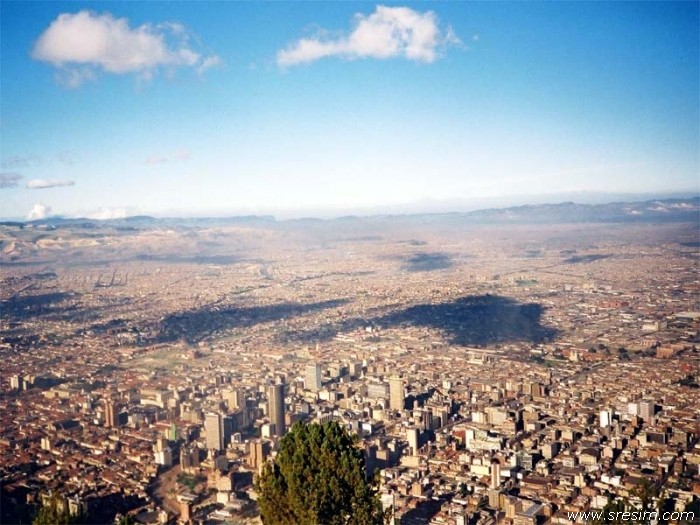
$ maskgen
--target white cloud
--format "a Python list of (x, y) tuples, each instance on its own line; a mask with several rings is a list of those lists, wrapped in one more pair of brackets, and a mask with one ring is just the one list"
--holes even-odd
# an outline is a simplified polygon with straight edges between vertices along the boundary
[(222, 64), (221, 57), (214, 55), (207, 57), (203, 59), (201, 63), (197, 68), (197, 74), (201, 75), (210, 68), (218, 66)]
[(411, 60), (430, 63), (437, 59), (440, 52), (445, 46), (461, 43), (451, 28), (441, 29), (437, 16), (431, 11), (421, 13), (406, 7), (395, 7), (377, 6), (375, 12), (367, 16), (360, 14), (355, 15), (355, 26), (349, 35), (335, 38), (327, 38), (325, 31), (312, 38), (302, 38), (277, 53), (277, 64), (281, 67), (292, 66), (317, 60), (326, 57), (336, 56), (347, 59), (366, 58), (374, 58), (383, 59), (401, 57)]
[(26, 189), (44, 189), (56, 187), (74, 186), (75, 182), (71, 180), (61, 180), (37, 179), (33, 179), (26, 182)]
[(102, 207), (84, 215), (85, 218), (100, 220), (117, 219), (127, 217), (129, 214), (129, 210), (126, 208), (114, 207), (116, 208), (108, 207)]
[(27, 217), (28, 220), (38, 220), (43, 219), (49, 216), (52, 211), (51, 207), (45, 204), (41, 203), (36, 203), (32, 208), (29, 213)]
[(191, 67), (200, 72), (219, 64), (221, 60), (216, 55), (206, 56), (191, 48), (189, 34), (180, 23), (169, 22), (156, 25), (146, 24), (131, 29), (126, 18), (114, 18), (110, 13), (98, 14), (84, 10), (74, 14), (68, 13), (60, 14), (38, 38), (32, 51), (32, 58), (50, 63), (58, 69), (58, 81), (67, 87), (77, 87), (87, 80), (95, 80), (98, 70), (114, 74), (135, 74), (149, 80), (159, 68)]

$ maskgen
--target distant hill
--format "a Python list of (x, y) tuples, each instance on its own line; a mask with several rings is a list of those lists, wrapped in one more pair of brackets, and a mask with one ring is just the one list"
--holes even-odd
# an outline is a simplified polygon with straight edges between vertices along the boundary
[(569, 202), (554, 204), (526, 205), (507, 208), (482, 210), (461, 214), (468, 221), (474, 223), (532, 223), (555, 224), (559, 223), (642, 222), (697, 222), (700, 218), (700, 196), (690, 199), (676, 199), (654, 200), (642, 202), (619, 202), (604, 204), (580, 204)]
[(466, 212), (358, 216), (353, 215), (327, 219), (312, 218), (277, 220), (272, 215), (227, 217), (157, 218), (149, 216), (133, 216), (117, 219), (101, 219), (52, 217), (33, 221), (10, 221), (0, 222), (0, 226), (15, 227), (29, 226), (59, 229), (66, 228), (77, 229), (112, 228), (119, 230), (186, 227), (193, 228), (204, 228), (229, 226), (264, 227), (268, 228), (278, 226), (285, 228), (321, 226), (334, 223), (351, 224), (355, 222), (370, 223), (378, 221), (407, 222), (439, 222), (477, 224), (555, 224), (578, 223), (700, 222), (700, 197), (651, 200), (640, 202), (615, 202), (603, 204), (582, 204), (571, 202), (552, 204), (523, 205), (503, 208), (492, 208)]
[(602, 204), (582, 204), (571, 202), (547, 204), (524, 205), (502, 208), (492, 208), (466, 212), (383, 215), (368, 217), (347, 216), (334, 219), (335, 223), (370, 222), (384, 220), (396, 223), (424, 224), (430, 223), (486, 225), (521, 224), (552, 224), (591, 223), (657, 223), (690, 222), (700, 223), (700, 197), (691, 198), (652, 200), (641, 202), (617, 202)]
[[(436, 233), (448, 235), (472, 227), (478, 229), (491, 226), (528, 225), (554, 226), (568, 224), (678, 224), (692, 232), (681, 240), (685, 246), (694, 247), (700, 240), (694, 232), (700, 232), (700, 197), (600, 204), (579, 204), (571, 202), (530, 205), (456, 213), (407, 214), (339, 217), (334, 219), (303, 219), (277, 220), (271, 216), (248, 216), (213, 218), (160, 218), (141, 216), (105, 220), (55, 217), (28, 222), (8, 221), (0, 223), (0, 266), (72, 264), (91, 266), (139, 261), (144, 262), (226, 265), (246, 261), (258, 264), (265, 245), (279, 246), (281, 250), (297, 250), (322, 245), (331, 248), (346, 242), (347, 250), (352, 251), (355, 243), (383, 243), (392, 238), (413, 246), (426, 246), (430, 241), (416, 237), (417, 232), (423, 232), (428, 236)], [(423, 271), (450, 267), (452, 261), (443, 252), (412, 253), (405, 261), (404, 268), (410, 271)], [(588, 254), (572, 256), (570, 263), (589, 262)]]
[(163, 227), (209, 227), (233, 225), (244, 225), (248, 226), (263, 225), (268, 225), (275, 222), (275, 218), (271, 216), (242, 216), (215, 218), (158, 218), (142, 215), (113, 219), (67, 218), (58, 216), (24, 222), (12, 221), (0, 223), (7, 226), (20, 224), (53, 228), (80, 228), (87, 229), (101, 227), (111, 227), (117, 229), (145, 229)]

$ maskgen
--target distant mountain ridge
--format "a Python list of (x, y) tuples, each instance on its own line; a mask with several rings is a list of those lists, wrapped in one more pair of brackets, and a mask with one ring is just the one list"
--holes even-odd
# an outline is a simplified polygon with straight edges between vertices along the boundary
[(616, 202), (605, 204), (579, 204), (572, 202), (566, 202), (555, 204), (524, 205), (515, 207), (480, 210), (463, 214), (470, 222), (482, 223), (543, 223), (547, 224), (568, 223), (623, 222), (687, 222), (700, 220), (700, 196), (689, 199), (675, 199), (653, 200), (641, 202)]
[(503, 208), (491, 208), (467, 212), (401, 214), (361, 216), (353, 215), (330, 219), (308, 218), (279, 220), (270, 215), (254, 215), (223, 217), (160, 218), (142, 215), (115, 219), (104, 219), (50, 217), (45, 219), (27, 221), (2, 221), (0, 226), (40, 226), (58, 228), (74, 228), (89, 229), (103, 227), (126, 229), (190, 227), (208, 227), (238, 225), (247, 227), (300, 224), (382, 220), (411, 222), (424, 220), (437, 221), (442, 220), (463, 222), (467, 224), (532, 224), (668, 222), (700, 222), (700, 196), (689, 198), (658, 199), (639, 202), (615, 202), (604, 204), (582, 204), (571, 202), (514, 206)]

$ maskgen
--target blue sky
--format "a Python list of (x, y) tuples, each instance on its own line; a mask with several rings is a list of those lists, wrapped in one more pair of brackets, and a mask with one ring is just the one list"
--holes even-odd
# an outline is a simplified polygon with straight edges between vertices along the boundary
[(509, 195), (534, 195), (577, 191), (646, 193), (699, 190), (699, 18), (697, 2), (396, 3), (310, 2), (299, 3), (179, 2), (1, 2), (0, 123), (1, 140), (0, 217), (38, 217), (49, 214), (102, 217), (141, 213), (163, 215), (336, 212)]

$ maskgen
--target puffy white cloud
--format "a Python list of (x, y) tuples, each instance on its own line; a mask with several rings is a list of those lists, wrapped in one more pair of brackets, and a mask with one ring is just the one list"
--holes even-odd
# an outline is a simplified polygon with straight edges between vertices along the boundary
[(0, 172), (0, 188), (8, 188), (15, 187), (18, 185), (18, 181), (23, 177), (19, 173), (11, 172)]
[(27, 217), (28, 220), (38, 220), (43, 219), (49, 216), (52, 211), (51, 207), (45, 204), (41, 203), (36, 203), (32, 208), (29, 213)]
[(26, 189), (44, 189), (56, 187), (74, 186), (75, 182), (71, 180), (40, 179), (34, 179), (27, 181)]
[(116, 18), (109, 13), (97, 14), (86, 9), (77, 13), (64, 13), (59, 15), (39, 37), (35, 43), (32, 52), (32, 58), (50, 63), (59, 69), (58, 81), (68, 87), (77, 87), (87, 80), (95, 80), (97, 70), (115, 74), (137, 74), (146, 79), (150, 79), (159, 68), (191, 67), (200, 72), (219, 64), (221, 60), (216, 55), (206, 56), (192, 48), (190, 35), (182, 24), (170, 22), (156, 25), (146, 24), (131, 29), (126, 18)]
[(302, 38), (276, 54), (278, 66), (286, 67), (314, 61), (325, 57), (336, 56), (347, 59), (364, 58), (368, 57), (382, 59), (401, 57), (411, 60), (430, 63), (434, 61), (445, 46), (460, 43), (452, 28), (441, 29), (437, 16), (431, 11), (422, 13), (406, 7), (395, 7), (377, 6), (375, 12), (367, 16), (360, 14), (355, 15), (355, 26), (349, 35), (330, 39), (325, 31), (312, 38)]

